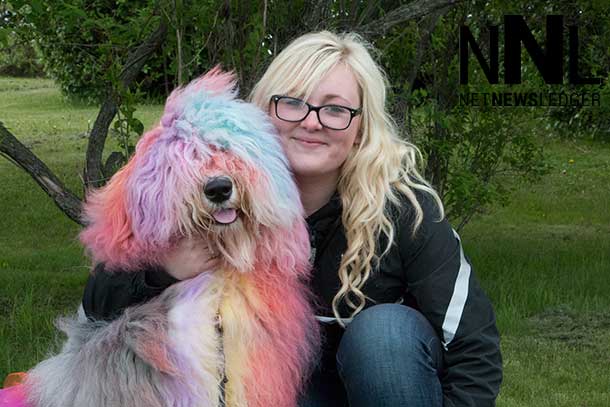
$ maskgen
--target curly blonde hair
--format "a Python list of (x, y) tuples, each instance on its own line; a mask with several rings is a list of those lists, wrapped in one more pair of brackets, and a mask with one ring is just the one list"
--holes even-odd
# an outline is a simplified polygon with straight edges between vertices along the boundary
[[(443, 206), (439, 196), (420, 174), (417, 167), (422, 158), (418, 148), (400, 137), (395, 123), (387, 111), (385, 106), (388, 81), (383, 71), (371, 56), (372, 47), (356, 33), (335, 34), (327, 31), (302, 35), (292, 42), (274, 59), (250, 95), (251, 101), (266, 111), (270, 108), (270, 97), (275, 94), (288, 94), (302, 96), (305, 100), (319, 83), (326, 73), (341, 63), (348, 67), (356, 77), (362, 102), (362, 114), (359, 145), (352, 149), (342, 166), (337, 187), (343, 206), (342, 219), (347, 241), (347, 248), (342, 257), (338, 273), (342, 285), (332, 302), (333, 312), (339, 323), (343, 324), (337, 307), (342, 300), (352, 309), (351, 318), (364, 308), (366, 300), (362, 288), (381, 258), (388, 252), (394, 241), (395, 232), (393, 223), (386, 212), (388, 202), (400, 208), (400, 194), (407, 198), (414, 210), (415, 216), (412, 233), (414, 235), (423, 220), (423, 211), (413, 190), (419, 190), (430, 194), (438, 205), (440, 217), (444, 217)], [(379, 254), (376, 246), (382, 233), (387, 237), (387, 244)]]

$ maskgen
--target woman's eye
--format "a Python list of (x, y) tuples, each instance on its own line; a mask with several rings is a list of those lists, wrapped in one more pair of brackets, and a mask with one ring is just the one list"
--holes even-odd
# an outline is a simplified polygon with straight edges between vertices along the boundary
[(291, 107), (300, 107), (304, 105), (305, 104), (301, 101), (296, 99), (286, 99), (284, 103)]
[(338, 106), (334, 106), (330, 105), (331, 106), (326, 106), (324, 109), (325, 112), (332, 115), (342, 115), (349, 114), (349, 112), (346, 108)]

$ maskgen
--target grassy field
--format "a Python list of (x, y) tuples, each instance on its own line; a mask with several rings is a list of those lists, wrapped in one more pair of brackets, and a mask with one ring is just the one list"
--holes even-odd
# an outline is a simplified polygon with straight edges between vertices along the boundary
[[(539, 184), (518, 184), (509, 206), (489, 209), (488, 213), (473, 220), (462, 233), (466, 251), (482, 284), (494, 303), (502, 336), (505, 376), (498, 407), (608, 407), (610, 401), (610, 144), (563, 141), (550, 137), (544, 140), (552, 171)], [(0, 158), (0, 378), (12, 371), (27, 370), (59, 343), (51, 323), (57, 315), (74, 312), (79, 303), (87, 276), (88, 264), (76, 239), (79, 228), (64, 216), (28, 175), (4, 158)], [(0, 78), (0, 119), (20, 140), (34, 151), (74, 192), (81, 193), (80, 175), (83, 164), (88, 122), (93, 123), (97, 108), (74, 105), (64, 101), (51, 81)], [(136, 114), (149, 127), (160, 114), (161, 106), (141, 106)]]

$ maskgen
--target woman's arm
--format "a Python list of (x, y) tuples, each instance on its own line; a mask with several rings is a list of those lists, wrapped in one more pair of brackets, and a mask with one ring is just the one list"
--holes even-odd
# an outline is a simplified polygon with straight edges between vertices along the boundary
[(502, 362), (499, 343), (499, 336), (491, 303), (480, 287), (469, 261), (464, 254), (460, 239), (445, 219), (439, 222), (435, 203), (431, 198), (419, 195), (425, 218), (415, 237), (411, 237), (410, 216), (403, 216), (399, 232), (399, 242), (407, 287), (407, 295), (432, 324), (443, 343), (444, 351), (444, 373), (441, 379), (446, 407), (475, 407), (494, 406), (502, 379)]
[(91, 274), (86, 286), (83, 299), (83, 308), (86, 316), (91, 319), (100, 320), (112, 320), (121, 314), (124, 309), (130, 306), (144, 302), (158, 295), (169, 286), (181, 280), (192, 278), (201, 273), (216, 270), (219, 266), (219, 257), (206, 241), (200, 238), (184, 239), (166, 256), (163, 266), (149, 266), (137, 271), (106, 270), (104, 263), (97, 264)]
[(166, 288), (179, 280), (173, 277), (159, 267), (150, 267), (137, 271), (130, 272), (118, 270), (108, 271), (103, 263), (96, 265), (89, 277), (85, 289), (82, 303), (85, 314), (89, 319), (98, 320), (111, 320), (117, 317), (129, 306), (145, 302), (158, 295)]

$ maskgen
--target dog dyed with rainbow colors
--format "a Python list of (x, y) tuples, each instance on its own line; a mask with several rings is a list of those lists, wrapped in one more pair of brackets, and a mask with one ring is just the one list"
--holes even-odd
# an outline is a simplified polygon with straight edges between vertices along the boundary
[(61, 352), (31, 370), (23, 387), (30, 407), (109, 406), (135, 407), (202, 406), (294, 407), (318, 344), (318, 332), (306, 284), (309, 274), (309, 240), (299, 195), (275, 131), (263, 111), (236, 98), (235, 81), (232, 75), (216, 69), (169, 96), (160, 124), (142, 137), (130, 162), (115, 175), (107, 185), (89, 196), (83, 212), (88, 223), (80, 238), (95, 261), (125, 273), (150, 264), (159, 264), (180, 238), (201, 235), (213, 243), (220, 251), (222, 268), (173, 285), (156, 298), (144, 304), (129, 308), (113, 322), (65, 320), (60, 325), (69, 337)]

